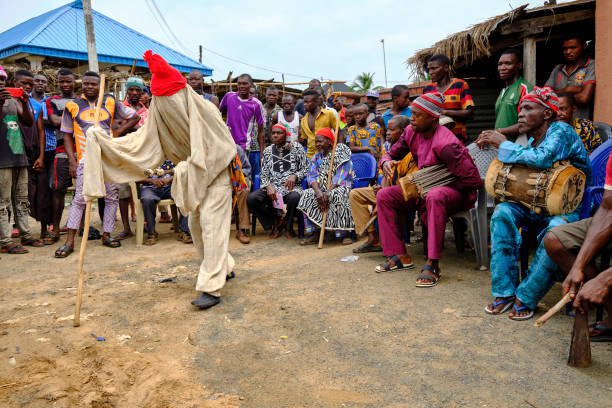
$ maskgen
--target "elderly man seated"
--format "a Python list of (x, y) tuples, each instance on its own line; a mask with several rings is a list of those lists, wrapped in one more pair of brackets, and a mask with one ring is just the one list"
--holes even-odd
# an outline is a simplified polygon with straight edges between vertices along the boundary
[[(354, 189), (350, 193), (350, 200), (353, 219), (355, 224), (355, 228), (358, 234), (362, 234), (369, 220), (377, 213), (376, 206), (376, 200), (377, 194), (382, 188), (397, 184), (398, 179), (410, 172), (417, 170), (416, 165), (411, 154), (409, 152), (394, 169), (392, 178), (383, 177), (381, 185), (377, 185)], [(386, 134), (387, 140), (392, 145), (397, 142), (405, 129), (409, 124), (409, 119), (405, 116), (400, 115), (392, 117), (388, 122)], [(368, 240), (352, 251), (355, 253), (381, 252), (382, 248), (380, 244), (379, 237), (373, 222), (367, 229)], [(371, 212), (369, 207), (373, 207)]]
[(574, 304), (581, 312), (589, 308), (589, 303), (598, 304), (604, 304), (607, 310), (607, 318), (590, 327), (590, 333), (591, 341), (612, 341), (612, 297), (609, 290), (612, 285), (612, 267), (600, 273), (595, 264), (594, 259), (604, 251), (612, 251), (612, 160), (608, 159), (605, 183), (605, 192), (600, 206), (593, 217), (553, 228), (549, 231), (544, 240), (545, 249), (566, 276), (562, 288), (563, 295), (569, 292), (571, 298), (575, 299)]
[[(308, 169), (308, 161), (303, 147), (297, 142), (287, 144), (287, 128), (282, 124), (275, 124), (271, 129), (270, 137), (271, 145), (265, 148), (261, 164), (260, 189), (250, 193), (247, 198), (248, 208), (255, 213), (266, 231), (272, 229), (270, 238), (277, 238), (286, 229), (287, 238), (295, 236), (292, 227), (292, 223), (302, 190), (301, 183), (305, 176)], [(286, 215), (283, 222), (283, 208), (286, 203)]]
[(376, 267), (376, 273), (411, 268), (413, 264), (411, 258), (407, 253), (400, 230), (398, 219), (400, 213), (419, 209), (422, 221), (428, 230), (428, 259), (416, 281), (416, 287), (433, 287), (439, 282), (441, 275), (439, 261), (441, 254), (446, 223), (449, 216), (456, 212), (472, 208), (476, 199), (476, 190), (483, 185), (477, 169), (467, 150), (450, 130), (438, 123), (443, 108), (444, 98), (439, 92), (423, 94), (412, 103), (411, 126), (406, 129), (399, 140), (381, 160), (382, 166), (386, 177), (392, 177), (394, 166), (410, 152), (415, 158), (419, 169), (443, 163), (457, 179), (451, 184), (430, 189), (425, 198), (405, 201), (400, 186), (394, 186), (382, 189), (377, 195), (380, 234), (384, 255), (390, 257), (386, 262)]
[[(526, 278), (519, 283), (518, 259), (521, 242), (520, 228), (528, 227), (531, 232), (542, 232), (538, 237), (543, 237), (550, 228), (578, 220), (578, 211), (558, 216), (550, 216), (536, 213), (521, 204), (504, 202), (497, 205), (491, 220), (491, 273), (493, 302), (484, 308), (488, 314), (500, 314), (513, 307), (508, 318), (515, 320), (525, 320), (531, 318), (538, 303), (553, 285), (558, 268), (546, 253), (543, 242), (540, 243), (529, 266)], [(587, 153), (578, 135), (567, 123), (555, 121), (559, 105), (557, 95), (549, 88), (536, 88), (522, 98), (519, 105), (518, 125), (520, 133), (528, 136), (528, 144), (524, 147), (506, 140), (505, 136), (495, 131), (484, 131), (476, 142), (480, 146), (492, 146), (499, 149), (498, 159), (505, 163), (522, 164), (542, 169), (551, 168), (556, 161), (566, 160), (586, 174), (588, 185), (590, 178), (590, 164)]]
[[(298, 209), (303, 212), (306, 231), (313, 231), (311, 235), (300, 242), (303, 245), (314, 244), (318, 242), (320, 232), (315, 231), (313, 224), (320, 228), (323, 218), (323, 213), (327, 210), (326, 230), (336, 230), (336, 236), (341, 237), (347, 230), (354, 230), (354, 226), (349, 199), (349, 195), (352, 184), (353, 174), (353, 166), (350, 158), (351, 152), (348, 146), (344, 144), (337, 144), (333, 164), (331, 185), (328, 190), (327, 181), (331, 162), (333, 142), (335, 136), (333, 131), (327, 127), (317, 130), (315, 137), (315, 145), (317, 153), (312, 157), (307, 175), (307, 181), (310, 188), (303, 192), (298, 205)], [(342, 244), (351, 244), (352, 240), (345, 235)]]
[(146, 224), (145, 228), (147, 232), (147, 238), (144, 245), (152, 245), (156, 244), (158, 238), (158, 234), (155, 229), (155, 222), (158, 203), (162, 200), (171, 199), (171, 185), (173, 178), (173, 171), (174, 165), (170, 160), (166, 159), (158, 168), (166, 173), (159, 176), (155, 174), (151, 175), (146, 179), (142, 180), (143, 185), (141, 190), (140, 199), (142, 203), (142, 207)]

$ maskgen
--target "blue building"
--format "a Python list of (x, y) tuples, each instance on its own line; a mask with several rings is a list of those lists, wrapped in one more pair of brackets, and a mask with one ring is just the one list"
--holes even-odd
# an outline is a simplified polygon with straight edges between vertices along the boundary
[[(43, 66), (56, 67), (67, 67), (82, 73), (88, 70), (87, 46), (82, 6), (82, 2), (78, 0), (30, 19), (0, 34), (0, 64), (29, 62), (31, 70), (40, 70)], [(100, 70), (113, 69), (120, 72), (128, 72), (136, 59), (136, 73), (148, 71), (146, 63), (142, 58), (144, 51), (151, 49), (167, 60), (169, 64), (184, 73), (197, 69), (207, 76), (212, 75), (212, 69), (94, 10), (93, 19), (99, 66)]]

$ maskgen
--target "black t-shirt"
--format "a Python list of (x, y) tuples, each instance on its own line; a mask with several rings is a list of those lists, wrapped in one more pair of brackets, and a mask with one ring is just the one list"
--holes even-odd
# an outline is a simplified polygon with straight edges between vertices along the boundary
[[(60, 95), (56, 95), (51, 97), (46, 100), (47, 108), (47, 114), (49, 115), (53, 114), (58, 116), (61, 118), (63, 114), (64, 109), (68, 102), (75, 100), (77, 98), (65, 98)], [(58, 126), (55, 131), (57, 143), (57, 147), (63, 146), (63, 135), (60, 131)]]
[(22, 132), (20, 128), (18, 116), (18, 105), (20, 102), (13, 98), (5, 100), (0, 117), (0, 168), (8, 168), (28, 166), (28, 160), (26, 155)]

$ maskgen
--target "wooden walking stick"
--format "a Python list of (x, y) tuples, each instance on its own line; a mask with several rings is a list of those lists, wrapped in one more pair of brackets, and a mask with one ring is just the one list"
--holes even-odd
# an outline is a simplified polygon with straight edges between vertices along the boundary
[[(78, 268), (78, 275), (77, 298), (76, 300), (73, 327), (80, 327), (80, 312), (82, 300), (83, 278), (83, 270), (84, 256), (88, 240), (88, 234), (90, 223), (90, 217), (92, 200), (88, 200), (86, 205), (83, 234), (79, 255)], [(101, 106), (104, 95), (105, 85), (105, 76), (103, 73), (100, 77), (100, 88), (97, 102), (94, 114), (94, 123), (93, 127), (97, 127), (99, 124), (99, 119)]]
[[(328, 170), (327, 188), (326, 192), (329, 192), (331, 186), (334, 160), (338, 137), (339, 120), (336, 120), (336, 124), (335, 129), (333, 146), (331, 155), (329, 171)], [(323, 246), (326, 222), (329, 209), (329, 201), (328, 205), (324, 212), (321, 226), (318, 247), (320, 250)]]
[(588, 312), (586, 309), (583, 314), (576, 310), (568, 359), (567, 364), (572, 367), (583, 368), (589, 367), (591, 363), (591, 354), (588, 321)]

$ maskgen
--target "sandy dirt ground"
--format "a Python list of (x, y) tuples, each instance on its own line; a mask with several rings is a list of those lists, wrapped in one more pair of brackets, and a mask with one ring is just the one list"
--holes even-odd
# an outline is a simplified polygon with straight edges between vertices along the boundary
[[(296, 240), (270, 240), (260, 231), (251, 244), (243, 246), (231, 238), (231, 250), (237, 261), (236, 278), (226, 284), (221, 304), (208, 311), (198, 311), (188, 303), (198, 295), (194, 290), (197, 266), (193, 247), (176, 241), (167, 223), (159, 227), (161, 241), (153, 247), (136, 248), (132, 237), (119, 249), (103, 248), (98, 241), (89, 241), (85, 265), (85, 281), (81, 327), (73, 328), (78, 251), (65, 260), (52, 258), (57, 245), (33, 250), (27, 255), (2, 255), (0, 262), (0, 407), (512, 407), (605, 407), (612, 401), (612, 344), (592, 344), (593, 365), (587, 369), (572, 369), (566, 363), (573, 320), (560, 314), (538, 330), (530, 322), (511, 322), (506, 315), (491, 317), (482, 310), (490, 299), (490, 273), (475, 270), (474, 254), (457, 255), (450, 240), (441, 266), (443, 277), (437, 288), (423, 289), (414, 287), (417, 271), (377, 274), (372, 270), (383, 259), (380, 254), (368, 254), (353, 263), (339, 262), (352, 248), (329, 242), (324, 250), (299, 246)], [(543, 300), (536, 315), (540, 315), (561, 296), (558, 284)], [(421, 245), (410, 246), (417, 267), (423, 262)]]

